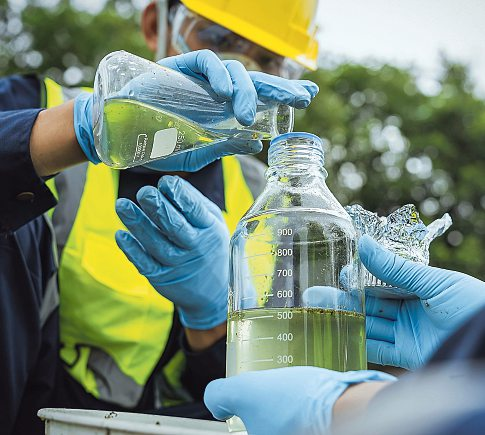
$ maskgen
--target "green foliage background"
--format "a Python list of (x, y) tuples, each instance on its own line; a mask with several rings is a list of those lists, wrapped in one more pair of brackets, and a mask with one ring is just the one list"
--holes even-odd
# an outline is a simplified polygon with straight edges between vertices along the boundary
[[(385, 214), (406, 203), (416, 203), (426, 224), (448, 211), (454, 220), (452, 230), (432, 244), (431, 257), (432, 264), (465, 272), (484, 279), (485, 275), (485, 171), (485, 102), (474, 96), (466, 67), (443, 60), (443, 74), (436, 92), (431, 95), (421, 92), (412, 71), (387, 65), (375, 66), (344, 64), (310, 73), (307, 77), (320, 85), (320, 92), (310, 108), (297, 114), (295, 129), (314, 133), (325, 139), (328, 180), (331, 189), (343, 204), (359, 203), (368, 209)], [(90, 84), (97, 64), (106, 53), (122, 49), (150, 58), (152, 54), (146, 48), (139, 31), (138, 21), (143, 2), (120, 0), (79, 1), (59, 0), (0, 0), (0, 75), (24, 72), (35, 72), (45, 74), (66, 85)]]

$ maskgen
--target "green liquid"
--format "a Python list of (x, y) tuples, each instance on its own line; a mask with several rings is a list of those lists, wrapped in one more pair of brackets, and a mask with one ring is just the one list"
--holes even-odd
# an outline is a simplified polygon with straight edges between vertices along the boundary
[(139, 165), (158, 158), (162, 156), (152, 156), (155, 135), (159, 130), (177, 129), (172, 151), (167, 155), (209, 145), (215, 141), (220, 140), (220, 136), (203, 129), (202, 127), (183, 118), (141, 102), (123, 98), (113, 98), (105, 101), (103, 116), (103, 128), (101, 136), (101, 153), (104, 161), (114, 167), (123, 168)]
[[(243, 372), (293, 366), (313, 366), (342, 371), (366, 369), (367, 363), (365, 337), (365, 315), (351, 312), (313, 308), (272, 308), (270, 309), (252, 309), (230, 313), (228, 320), (227, 355), (227, 376), (233, 376)], [(243, 423), (237, 416), (227, 420), (229, 432), (245, 431)]]
[(227, 377), (248, 371), (293, 366), (313, 366), (342, 371), (366, 369), (365, 322), (365, 315), (351, 312), (313, 308), (272, 308), (268, 309), (253, 309), (232, 313), (228, 320)]
[[(100, 143), (95, 144), (103, 161), (109, 165), (118, 168), (125, 168), (140, 165), (150, 161), (220, 142), (232, 137), (247, 140), (270, 138), (269, 134), (256, 130), (258, 126), (256, 122), (251, 129), (242, 127), (232, 118), (214, 125), (209, 129), (185, 118), (145, 103), (126, 98), (112, 98), (106, 100), (104, 104), (103, 119)], [(266, 119), (271, 112), (263, 112), (258, 115), (260, 122), (270, 122)], [(157, 143), (163, 144), (161, 152)], [(156, 134), (163, 134), (157, 139)]]

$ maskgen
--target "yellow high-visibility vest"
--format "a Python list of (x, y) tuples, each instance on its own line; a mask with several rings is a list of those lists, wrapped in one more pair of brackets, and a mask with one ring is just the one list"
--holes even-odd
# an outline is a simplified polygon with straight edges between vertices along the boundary
[[(125, 228), (115, 212), (115, 203), (118, 196), (119, 171), (100, 164), (87, 163), (67, 170), (48, 182), (59, 203), (51, 212), (60, 254), (59, 272), (61, 356), (71, 374), (87, 391), (97, 398), (129, 408), (137, 405), (146, 383), (165, 349), (172, 325), (174, 307), (172, 303), (160, 295), (126, 258), (115, 242), (115, 231)], [(262, 164), (244, 158), (226, 157), (222, 161), (226, 211), (222, 212), (230, 232), (234, 231), (239, 220), (253, 202), (258, 189), (262, 189)], [(72, 97), (72, 90), (65, 90), (50, 79), (45, 79), (46, 105), (51, 108)], [(178, 377), (183, 369), (184, 360), (180, 353), (174, 356), (164, 369), (172, 388), (180, 386)]]

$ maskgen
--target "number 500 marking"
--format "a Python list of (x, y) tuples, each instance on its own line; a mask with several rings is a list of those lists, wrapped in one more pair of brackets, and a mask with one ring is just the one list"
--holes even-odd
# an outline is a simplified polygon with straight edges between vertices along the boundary
[(281, 320), (282, 319), (292, 319), (293, 317), (293, 313), (290, 311), (282, 311), (277, 313), (277, 319)]

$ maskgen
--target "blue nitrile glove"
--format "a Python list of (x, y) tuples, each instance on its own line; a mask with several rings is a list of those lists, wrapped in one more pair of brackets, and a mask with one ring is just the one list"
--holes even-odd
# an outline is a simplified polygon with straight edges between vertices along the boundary
[(219, 96), (232, 101), (234, 114), (236, 118), (241, 124), (249, 126), (253, 123), (256, 113), (256, 108), (258, 99), (286, 104), (298, 108), (306, 108), (319, 91), (317, 84), (307, 80), (290, 80), (260, 72), (248, 72), (242, 64), (235, 60), (221, 61), (214, 52), (207, 50), (201, 50), (162, 59), (158, 62), (160, 65), (204, 81), (210, 84), (215, 93)]
[(118, 199), (116, 206), (117, 214), (132, 234), (121, 230), (116, 233), (116, 241), (127, 257), (148, 280), (161, 295), (172, 301), (179, 311), (181, 323), (186, 327), (196, 329), (210, 329), (224, 322), (227, 315), (229, 233), (219, 208), (187, 182), (178, 177), (164, 176), (159, 182), (158, 189), (148, 186), (141, 188), (136, 196), (142, 210), (128, 199)]
[(369, 271), (378, 278), (387, 283), (414, 293), (419, 298), (406, 300), (384, 299), (370, 296), (366, 296), (366, 319), (368, 360), (374, 363), (397, 366), (409, 369), (415, 369), (423, 365), (432, 355), (446, 338), (455, 331), (485, 304), (485, 283), (462, 273), (441, 269), (406, 260), (383, 248), (367, 235), (359, 240), (359, 254), (362, 262)]
[(395, 381), (393, 376), (376, 371), (358, 371), (340, 372), (314, 367), (290, 367), (277, 369), (249, 372), (228, 378), (215, 380), (207, 385), (203, 401), (216, 419), (225, 420), (235, 415), (241, 418), (244, 423), (249, 435), (266, 435), (270, 434), (287, 435), (321, 434), (331, 425), (333, 405), (350, 384), (374, 381)]
[(89, 161), (96, 164), (101, 162), (98, 156), (94, 145), (93, 122), (93, 93), (83, 92), (77, 96), (74, 101), (74, 127), (77, 140), (81, 148), (87, 157)]
[[(251, 125), (255, 118), (258, 98), (264, 101), (273, 101), (299, 108), (306, 108), (318, 92), (318, 86), (311, 81), (303, 80), (289, 80), (259, 72), (248, 72), (240, 62), (231, 60), (221, 61), (214, 52), (207, 50), (201, 50), (162, 59), (157, 63), (161, 65), (192, 77), (208, 82), (216, 94), (222, 98), (232, 100), (234, 114), (239, 123), (246, 125)], [(260, 152), (262, 148), (262, 141), (231, 141), (212, 145), (201, 149), (148, 163), (146, 167), (156, 170), (165, 171), (173, 171), (177, 170), (190, 172), (198, 170), (210, 163), (222, 157), (235, 154), (252, 154)]]

